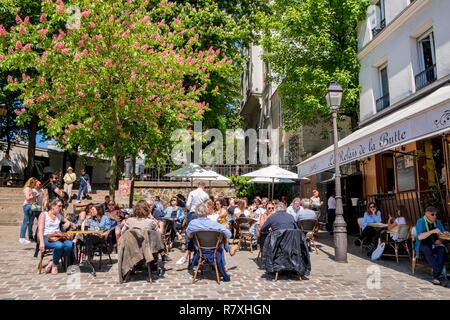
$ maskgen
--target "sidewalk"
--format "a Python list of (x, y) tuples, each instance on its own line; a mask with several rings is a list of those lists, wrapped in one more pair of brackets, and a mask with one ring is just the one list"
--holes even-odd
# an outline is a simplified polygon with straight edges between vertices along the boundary
[(415, 277), (411, 275), (410, 262), (404, 258), (398, 266), (394, 260), (371, 261), (365, 256), (360, 256), (359, 251), (352, 243), (353, 238), (349, 238), (348, 264), (335, 263), (333, 259), (334, 249), (330, 246), (333, 239), (326, 233), (321, 233), (317, 243), (320, 254), (311, 253), (312, 270), (310, 280), (300, 281), (295, 277), (280, 276), (277, 282), (260, 270), (256, 262), (257, 250), (252, 253), (243, 249), (239, 251), (232, 257), (227, 254), (227, 264), (231, 278), (231, 282), (223, 282), (219, 285), (214, 281), (213, 274), (207, 271), (205, 276), (200, 276), (198, 283), (192, 284), (192, 278), (186, 269), (186, 265), (179, 267), (175, 263), (182, 253), (176, 247), (170, 254), (170, 260), (166, 266), (167, 270), (163, 277), (155, 278), (152, 284), (146, 282), (144, 274), (131, 275), (128, 283), (118, 284), (117, 256), (112, 254), (113, 265), (108, 265), (107, 256), (102, 262), (102, 271), (98, 272), (96, 278), (92, 277), (85, 268), (79, 273), (69, 276), (65, 272), (57, 275), (37, 274), (37, 259), (33, 257), (35, 244), (19, 245), (18, 240), (19, 227), (14, 226), (0, 226), (0, 299), (147, 299), (151, 300), (160, 299), (317, 299), (325, 300), (344, 299), (350, 300), (361, 299), (450, 299), (450, 289), (430, 284), (431, 276), (427, 267), (419, 267)]

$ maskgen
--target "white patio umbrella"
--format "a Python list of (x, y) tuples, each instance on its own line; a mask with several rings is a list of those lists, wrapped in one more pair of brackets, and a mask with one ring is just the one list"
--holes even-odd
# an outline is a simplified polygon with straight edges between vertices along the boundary
[[(270, 165), (270, 166), (251, 172), (243, 175), (244, 177), (261, 178), (267, 178), (271, 179), (272, 187), (272, 198), (273, 200), (274, 192), (274, 187), (275, 179), (284, 179), (299, 180), (298, 176), (299, 175), (295, 173), (284, 169), (276, 165)], [(306, 178), (300, 178), (303, 180), (307, 179), (308, 180), (310, 179)]]
[(165, 175), (166, 177), (181, 178), (189, 178), (191, 181), (191, 187), (193, 187), (193, 179), (197, 180), (222, 181), (231, 181), (226, 177), (222, 176), (214, 171), (203, 168), (197, 164), (193, 163), (190, 163), (186, 166), (169, 173)]

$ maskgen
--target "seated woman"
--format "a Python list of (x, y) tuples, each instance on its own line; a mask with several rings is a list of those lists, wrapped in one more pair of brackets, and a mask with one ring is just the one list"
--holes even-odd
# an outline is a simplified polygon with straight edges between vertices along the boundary
[(50, 203), (50, 210), (47, 212), (43, 212), (39, 217), (38, 229), (39, 249), (42, 253), (47, 249), (53, 249), (53, 259), (49, 263), (45, 269), (46, 273), (58, 274), (58, 265), (61, 258), (74, 250), (73, 241), (67, 240), (50, 242), (49, 237), (50, 235), (61, 232), (60, 226), (62, 222), (65, 229), (70, 228), (70, 222), (63, 217), (60, 212), (63, 206), (62, 200), (56, 199)]
[(367, 254), (370, 256), (377, 245), (378, 240), (380, 235), (380, 231), (368, 225), (372, 223), (381, 223), (381, 212), (377, 208), (376, 204), (373, 201), (368, 204), (367, 210), (364, 215), (362, 226), (362, 231), (359, 239), (355, 240), (355, 245), (360, 246), (365, 238), (369, 244), (367, 248), (368, 250)]
[(444, 234), (448, 236), (449, 232), (444, 230), (443, 223), (439, 220), (437, 220), (437, 209), (433, 207), (426, 207), (424, 216), (417, 221), (416, 228), (417, 238), (415, 242), (415, 250), (418, 257), (421, 251), (424, 255), (428, 263), (432, 266), (433, 274), (432, 284), (439, 285), (446, 287), (448, 286), (448, 280), (443, 272), (447, 254), (445, 246), (443, 244), (443, 240), (439, 240), (439, 235)]
[(397, 240), (398, 238), (398, 233), (400, 225), (407, 225), (405, 217), (407, 213), (406, 208), (402, 205), (401, 205), (397, 208), (395, 220), (391, 215), (389, 215), (388, 226), (387, 231), (391, 231), (390, 236), (393, 240)]
[(180, 241), (181, 241), (181, 234), (178, 232), (181, 230), (183, 221), (184, 219), (184, 213), (182, 209), (177, 204), (179, 199), (175, 196), (171, 198), (170, 202), (170, 206), (167, 207), (164, 211), (164, 212), (163, 222), (165, 227), (165, 222), (164, 220), (169, 219), (174, 220), (174, 232), (177, 236)]
[(214, 203), (214, 213), (217, 217), (216, 221), (223, 225), (227, 228), (229, 228), (229, 224), (227, 220), (227, 210), (224, 208), (223, 208), (221, 199), (217, 199)]
[(250, 212), (247, 208), (247, 205), (246, 200), (242, 199), (238, 201), (237, 206), (234, 211), (234, 215), (235, 219), (239, 218), (240, 217), (248, 217), (250, 216)]
[(119, 207), (115, 202), (111, 200), (108, 204), (108, 209), (110, 213), (110, 217), (115, 220), (117, 224), (114, 229), (115, 229), (115, 234), (116, 242), (118, 241), (121, 235), (121, 230), (122, 228), (129, 216), (126, 212), (122, 211)]

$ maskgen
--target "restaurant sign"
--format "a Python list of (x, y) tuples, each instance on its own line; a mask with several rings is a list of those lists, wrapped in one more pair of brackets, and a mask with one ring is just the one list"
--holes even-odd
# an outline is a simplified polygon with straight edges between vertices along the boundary
[[(436, 134), (449, 130), (450, 126), (450, 106), (445, 104), (424, 112), (415, 114), (409, 117), (401, 118), (396, 122), (393, 116), (390, 121), (387, 119), (380, 119), (375, 123), (357, 131), (340, 141), (338, 154), (341, 165), (402, 145), (422, 139), (435, 133)], [(334, 169), (335, 161), (333, 145), (325, 150), (329, 151), (319, 156), (308, 159), (298, 165), (298, 173), (299, 177), (307, 177), (327, 170)], [(374, 125), (380, 129), (371, 130), (367, 127), (371, 127)], [(364, 135), (364, 131), (368, 131), (368, 135)]]

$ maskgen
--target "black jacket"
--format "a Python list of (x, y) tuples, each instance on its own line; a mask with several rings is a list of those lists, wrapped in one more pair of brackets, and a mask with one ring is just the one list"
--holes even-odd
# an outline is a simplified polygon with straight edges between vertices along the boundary
[(293, 229), (277, 230), (269, 233), (265, 241), (262, 254), (262, 263), (263, 267), (267, 272), (292, 271), (296, 271), (301, 276), (309, 276), (311, 269), (311, 265), (308, 247), (302, 231)]
[(273, 214), (268, 218), (267, 219), (261, 228), (260, 232), (268, 232), (270, 227), (271, 228), (273, 232), (274, 231), (282, 229), (298, 229), (298, 227), (295, 220), (292, 215), (289, 214), (285, 211), (280, 211)]

